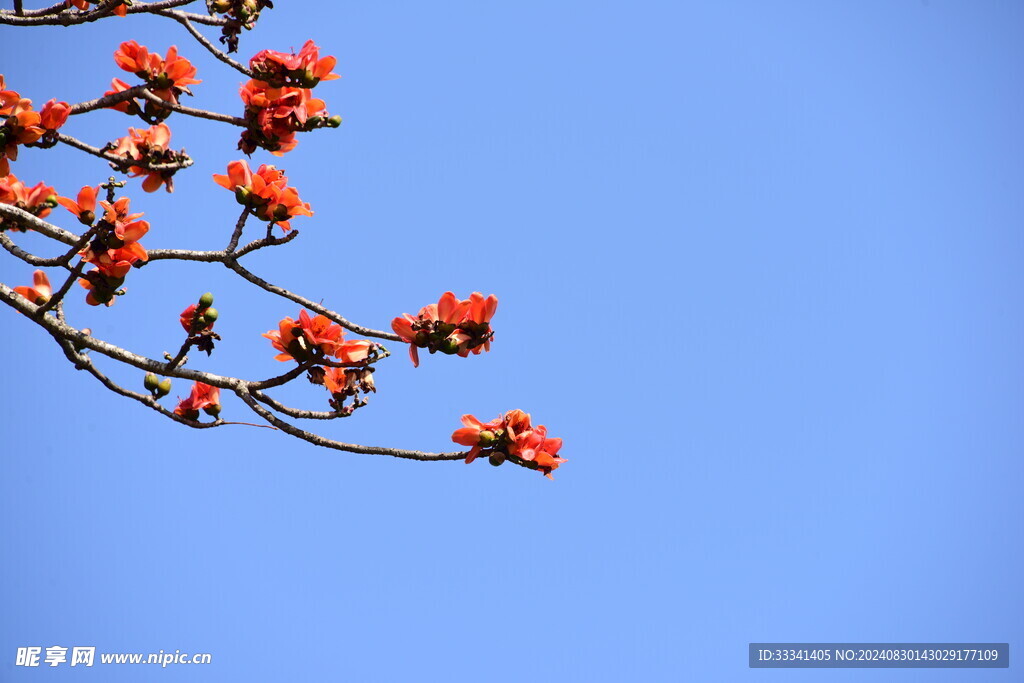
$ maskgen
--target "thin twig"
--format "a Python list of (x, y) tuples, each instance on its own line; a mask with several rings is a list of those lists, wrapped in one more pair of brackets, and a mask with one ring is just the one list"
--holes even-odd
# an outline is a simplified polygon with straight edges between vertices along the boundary
[(224, 63), (250, 78), (256, 78), (255, 74), (242, 64), (233, 59), (210, 42), (202, 33), (198, 31), (192, 23), (195, 18), (187, 16), (183, 13), (179, 12), (160, 12), (160, 14), (171, 17), (183, 25), (193, 37), (198, 42), (219, 60)]

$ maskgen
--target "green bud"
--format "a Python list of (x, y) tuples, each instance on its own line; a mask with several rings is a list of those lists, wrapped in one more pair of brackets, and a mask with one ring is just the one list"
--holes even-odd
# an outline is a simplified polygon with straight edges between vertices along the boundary
[(245, 187), (241, 186), (237, 186), (235, 190), (235, 195), (237, 203), (244, 205), (248, 205), (252, 194), (251, 190)]
[(339, 128), (342, 122), (342, 118), (340, 115), (336, 115), (328, 118), (328, 126), (334, 128)]
[(211, 324), (217, 320), (219, 315), (217, 309), (213, 308), (209, 308), (204, 312), (202, 317), (207, 324)]
[(200, 298), (198, 302), (198, 307), (202, 309), (210, 308), (214, 302), (214, 297), (212, 293), (206, 291)]
[(439, 348), (439, 350), (443, 353), (450, 355), (456, 354), (459, 349), (459, 345), (457, 341), (453, 339), (449, 338), (443, 341)]
[(494, 443), (496, 439), (494, 433), (488, 430), (484, 430), (479, 433), (479, 437), (478, 444), (482, 447), (488, 447)]
[(44, 201), (48, 206), (52, 208), (57, 206), (58, 202), (56, 196), (51, 195)]
[(414, 338), (414, 344), (419, 347), (424, 347), (428, 344), (429, 335), (426, 331), (420, 329), (416, 334)]
[(506, 460), (506, 454), (500, 451), (496, 451), (491, 453), (488, 459), (490, 464), (496, 467), (502, 465)]
[(221, 404), (215, 404), (210, 406), (203, 408), (203, 410), (206, 414), (211, 416), (215, 418), (218, 417), (221, 410)]
[(321, 80), (311, 72), (307, 70), (302, 73), (302, 76), (299, 82), (300, 86), (307, 89), (315, 87)]
[(156, 374), (152, 373), (145, 374), (144, 382), (144, 386), (148, 391), (153, 392), (157, 391), (160, 381)]
[(172, 383), (170, 378), (166, 378), (158, 383), (156, 392), (159, 397), (165, 396), (169, 394), (172, 387)]

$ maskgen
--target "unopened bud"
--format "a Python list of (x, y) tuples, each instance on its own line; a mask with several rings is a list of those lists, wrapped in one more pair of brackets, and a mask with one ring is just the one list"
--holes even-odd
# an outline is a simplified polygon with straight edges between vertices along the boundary
[(199, 299), (198, 303), (198, 307), (203, 309), (208, 308), (212, 305), (214, 301), (214, 297), (212, 293), (206, 291)]
[(456, 354), (459, 349), (459, 344), (455, 339), (449, 338), (443, 341), (439, 348), (441, 352), (449, 355)]
[(152, 373), (145, 374), (144, 382), (144, 386), (147, 390), (151, 392), (155, 392), (159, 387), (160, 381), (156, 374)]
[(276, 221), (283, 221), (288, 219), (290, 215), (289, 212), (288, 207), (282, 204), (278, 204), (275, 208), (273, 216)]
[(159, 397), (165, 396), (169, 394), (172, 387), (172, 383), (170, 378), (166, 378), (158, 383), (156, 392)]
[(202, 317), (206, 324), (211, 324), (217, 320), (219, 315), (217, 309), (213, 308), (209, 308), (204, 312)]
[(221, 411), (221, 404), (215, 404), (208, 406), (204, 407), (203, 410), (206, 414), (216, 418)]
[(499, 451), (495, 451), (490, 454), (488, 460), (491, 465), (496, 467), (502, 465), (506, 460), (506, 453)]
[(52, 208), (57, 206), (59, 202), (57, 200), (56, 196), (50, 194), (45, 201), (48, 206)]
[(86, 225), (91, 225), (95, 219), (95, 215), (94, 212), (86, 210), (79, 214), (79, 221)]
[(488, 430), (484, 430), (479, 433), (478, 441), (478, 445), (483, 447), (487, 447), (493, 444), (495, 440), (495, 436), (494, 433)]
[(339, 128), (342, 122), (342, 118), (340, 115), (336, 115), (328, 118), (328, 126), (334, 128)]
[(244, 205), (248, 205), (252, 194), (251, 190), (243, 186), (237, 186), (235, 190), (235, 195), (237, 203)]

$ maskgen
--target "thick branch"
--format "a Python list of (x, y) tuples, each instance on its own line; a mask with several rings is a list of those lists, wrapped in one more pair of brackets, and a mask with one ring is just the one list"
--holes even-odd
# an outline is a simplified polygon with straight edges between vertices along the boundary
[(119, 156), (100, 148), (95, 147), (65, 134), (57, 134), (58, 141), (108, 161), (114, 168), (125, 173), (130, 167), (135, 166), (154, 172), (175, 171), (190, 167), (194, 163), (190, 157), (186, 157), (177, 162), (169, 163), (152, 164), (144, 160), (140, 160)]
[[(73, 11), (69, 8), (65, 10), (62, 3), (38, 10), (32, 10), (21, 12), (0, 9), (0, 23), (15, 26), (30, 26), (53, 25), (69, 26), (91, 22), (111, 16), (116, 3), (112, 0), (108, 0), (93, 9), (85, 11)], [(126, 9), (128, 14), (155, 13), (190, 4), (196, 0), (161, 0), (157, 2), (146, 3), (135, 2)]]
[(32, 230), (69, 245), (77, 245), (80, 238), (78, 235), (62, 229), (47, 222), (23, 210), (8, 204), (0, 203), (0, 214), (9, 218)]

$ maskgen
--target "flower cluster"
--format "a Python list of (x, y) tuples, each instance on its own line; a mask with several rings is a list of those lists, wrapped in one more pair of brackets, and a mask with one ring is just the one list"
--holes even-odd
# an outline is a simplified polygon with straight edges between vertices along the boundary
[(507, 460), (530, 469), (538, 470), (550, 478), (552, 471), (566, 460), (556, 456), (562, 445), (561, 438), (548, 438), (546, 426), (532, 426), (530, 415), (520, 410), (512, 410), (497, 419), (484, 423), (471, 415), (464, 415), (461, 420), (464, 426), (452, 433), (452, 442), (472, 447), (466, 458), (466, 463), (470, 463), (482, 454), (487, 454), (492, 465), (499, 466)]
[(143, 213), (129, 214), (130, 199), (124, 196), (112, 203), (107, 201), (99, 202), (105, 211), (103, 218), (93, 227), (94, 237), (80, 253), (82, 260), (96, 267), (78, 281), (88, 292), (85, 303), (95, 306), (102, 304), (113, 306), (113, 297), (124, 292), (118, 289), (123, 283), (126, 275), (135, 262), (148, 260), (147, 252), (138, 241), (149, 231), (148, 221), (138, 220)]
[(265, 332), (262, 336), (270, 340), (274, 348), (281, 352), (274, 358), (279, 361), (295, 360), (299, 362), (322, 359), (333, 357), (344, 363), (359, 363), (367, 360), (377, 345), (367, 340), (344, 341), (344, 329), (323, 315), (311, 317), (307, 311), (302, 310), (297, 321), (288, 316), (280, 321), (278, 330)]
[(198, 420), (200, 410), (215, 418), (219, 415), (221, 410), (220, 399), (220, 388), (197, 381), (193, 385), (189, 397), (181, 399), (174, 411), (175, 414), (193, 421)]
[[(129, 128), (129, 134), (108, 145), (108, 149), (123, 159), (122, 165), (130, 176), (135, 177), (145, 176), (142, 187), (145, 192), (154, 192), (163, 184), (169, 193), (173, 191), (173, 175), (179, 168), (178, 163), (187, 157), (183, 153), (175, 152), (168, 147), (171, 131), (166, 124), (161, 123), (146, 130)], [(157, 165), (163, 167), (154, 169)]]
[(225, 23), (222, 29), (221, 42), (227, 45), (229, 52), (237, 52), (239, 37), (242, 29), (250, 30), (254, 27), (262, 9), (267, 8), (273, 8), (272, 0), (207, 0), (207, 4), (210, 14), (219, 13), (224, 15)]
[[(360, 397), (360, 393), (365, 394), (376, 391), (373, 375), (374, 367), (350, 368), (328, 367), (323, 369), (322, 375), (318, 373), (310, 373), (310, 380), (314, 383), (322, 383), (333, 396), (328, 402), (334, 410), (342, 416), (348, 417), (357, 409), (366, 405), (368, 401), (365, 397)], [(344, 404), (349, 397), (353, 400), (349, 405)]]
[[(65, 0), (65, 7), (74, 7), (83, 11), (87, 11), (90, 5), (99, 5), (103, 0)], [(124, 0), (120, 0), (112, 9), (112, 13), (121, 17), (125, 17), (127, 13), (127, 4)]]
[(490, 328), (490, 321), (497, 308), (498, 300), (494, 294), (485, 298), (480, 292), (471, 293), (470, 299), (460, 300), (451, 291), (443, 293), (437, 304), (430, 304), (421, 308), (417, 317), (407, 313), (393, 319), (392, 328), (403, 340), (410, 344), (410, 356), (415, 367), (419, 364), (418, 348), (427, 348), (431, 354), (439, 351), (446, 354), (457, 354), (462, 357), (490, 350), (493, 333)]
[(17, 91), (5, 90), (5, 78), (0, 73), (0, 178), (10, 173), (9, 160), (16, 160), (18, 155), (18, 146), (36, 144), (44, 146), (51, 146), (56, 143), (57, 131), (66, 121), (71, 111), (69, 104), (51, 99), (38, 111), (33, 110), (31, 100), (21, 97)]
[(257, 53), (250, 61), (250, 69), (258, 76), (244, 84), (240, 90), (240, 95), (245, 105), (244, 117), (248, 124), (240, 139), (238, 148), (249, 155), (259, 147), (279, 156), (296, 147), (295, 133), (322, 127), (338, 127), (341, 123), (340, 116), (330, 117), (322, 100), (313, 97), (310, 89), (321, 81), (339, 78), (331, 71), (337, 60), (333, 57), (320, 58), (319, 49), (312, 41), (308, 41), (297, 55), (266, 50)]
[(262, 220), (279, 225), (286, 232), (292, 228), (289, 221), (292, 217), (300, 215), (313, 216), (309, 203), (302, 202), (295, 188), (287, 185), (288, 180), (282, 171), (270, 165), (261, 165), (254, 174), (245, 160), (228, 163), (227, 175), (214, 174), (213, 178), (216, 183), (235, 192), (236, 201), (252, 210), (253, 215)]
[(33, 274), (33, 287), (21, 286), (15, 287), (14, 291), (29, 301), (37, 305), (41, 305), (47, 302), (52, 295), (52, 288), (48, 278), (45, 272), (41, 270), (36, 270)]
[[(202, 82), (194, 77), (197, 69), (186, 59), (178, 55), (175, 45), (170, 47), (165, 58), (132, 40), (122, 43), (114, 55), (115, 62), (124, 70), (134, 74), (145, 81), (148, 89), (161, 99), (171, 103), (178, 103), (181, 93), (192, 94), (187, 86)], [(146, 119), (151, 122), (161, 120), (170, 115), (171, 111), (146, 100), (141, 107), (137, 100), (132, 99), (118, 103), (110, 108), (130, 114), (144, 114)], [(104, 94), (109, 95), (124, 91), (130, 88), (129, 84), (115, 78), (112, 82), (112, 89)]]
[(338, 62), (334, 56), (319, 57), (319, 48), (312, 40), (308, 40), (298, 54), (281, 52), (270, 50), (262, 50), (251, 58), (249, 63), (250, 69), (260, 81), (277, 86), (296, 86), (300, 88), (314, 88), (321, 80), (333, 80), (339, 78), (338, 74), (330, 72)]
[(212, 306), (214, 298), (212, 293), (208, 292), (202, 295), (197, 303), (191, 304), (179, 316), (180, 324), (189, 336), (189, 344), (194, 343), (198, 349), (210, 355), (214, 347), (214, 340), (220, 340), (219, 336), (212, 331), (215, 322), (219, 316), (219, 312)]
[[(30, 188), (12, 174), (0, 178), (0, 203), (11, 205), (40, 218), (45, 218), (61, 199), (54, 188), (41, 182)], [(0, 216), (0, 231), (9, 230), (25, 232), (26, 227)]]

